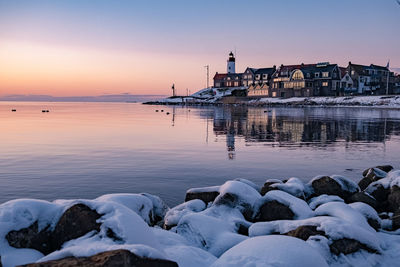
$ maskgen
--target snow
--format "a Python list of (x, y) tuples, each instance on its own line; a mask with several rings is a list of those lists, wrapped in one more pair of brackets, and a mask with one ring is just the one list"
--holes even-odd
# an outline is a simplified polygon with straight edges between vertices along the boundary
[(283, 191), (276, 190), (272, 190), (272, 191), (267, 192), (263, 197), (259, 199), (255, 205), (255, 210), (259, 210), (262, 205), (266, 202), (275, 200), (287, 206), (292, 210), (295, 215), (295, 219), (302, 219), (307, 218), (313, 216), (313, 212), (306, 202), (287, 193)]
[(375, 231), (368, 223), (365, 217), (357, 210), (346, 204), (341, 202), (330, 202), (322, 205), (315, 209), (315, 216), (331, 216), (339, 218), (350, 223), (366, 229), (371, 231)]
[[(207, 206), (202, 200), (196, 199), (181, 204), (169, 209), (159, 197), (145, 193), (139, 194), (107, 194), (92, 200), (85, 199), (46, 201), (27, 199), (13, 200), (0, 205), (0, 253), (3, 266), (8, 267), (32, 262), (53, 260), (71, 256), (80, 257), (93, 255), (100, 252), (118, 249), (126, 249), (140, 256), (154, 258), (174, 260), (181, 266), (306, 266), (385, 266), (396, 266), (400, 260), (400, 231), (386, 231), (392, 227), (389, 219), (382, 220), (371, 206), (360, 202), (347, 204), (338, 196), (322, 195), (305, 201), (301, 199), (310, 195), (309, 186), (296, 178), (291, 178), (285, 183), (278, 181), (270, 186), (277, 188), (261, 197), (258, 186), (247, 179), (237, 179), (225, 182), (222, 186), (189, 189), (188, 192), (219, 192), (219, 196)], [(61, 249), (46, 255), (32, 249), (19, 249), (10, 247), (5, 237), (8, 232), (28, 227), (38, 221), (39, 230), (47, 227), (53, 229), (64, 211), (79, 202), (100, 213), (100, 232), (92, 231), (78, 238), (64, 243)], [(275, 200), (289, 207), (295, 214), (294, 220), (281, 220), (251, 223), (245, 212), (257, 211), (265, 202)], [(361, 250), (352, 254), (335, 256), (330, 251), (330, 246), (334, 241), (345, 238), (356, 240), (378, 253)], [(313, 226), (325, 234), (312, 236), (305, 241), (297, 238), (279, 235), (294, 230), (300, 226)], [(385, 178), (373, 183), (366, 189), (366, 193), (380, 185), (386, 188), (400, 185), (400, 171), (392, 170)], [(356, 184), (341, 176), (331, 176), (345, 191), (356, 192), (360, 189)], [(168, 230), (164, 230), (157, 225), (150, 227), (156, 217), (169, 226), (175, 226)], [(384, 228), (377, 231), (369, 225), (368, 219), (376, 220)], [(239, 227), (248, 228), (249, 236), (238, 234)], [(109, 238), (107, 233), (111, 229), (118, 239)]]
[(271, 235), (251, 238), (233, 247), (223, 254), (211, 267), (225, 266), (252, 267), (270, 266), (289, 267), (294, 266), (303, 267), (319, 267), (328, 266), (326, 262), (318, 252), (305, 242), (299, 239), (285, 236), (279, 236)]
[(233, 195), (237, 197), (234, 204), (238, 207), (252, 207), (257, 200), (261, 198), (261, 196), (259, 192), (251, 186), (246, 183), (239, 181), (226, 181), (219, 189), (219, 194), (215, 200), (213, 204), (218, 204), (225, 203), (224, 198), (227, 194)]
[(206, 250), (218, 257), (219, 256), (228, 249), (247, 238), (246, 236), (236, 234), (236, 224), (227, 218), (222, 218), (214, 217), (213, 211), (206, 213), (203, 212), (199, 213), (194, 213), (186, 215), (182, 217), (176, 229), (177, 233), (186, 238), (190, 243), (192, 245)]
[(121, 204), (135, 212), (143, 218), (146, 222), (146, 223), (150, 224), (153, 217), (153, 205), (152, 201), (148, 198), (139, 194), (108, 194), (100, 197), (95, 200), (106, 202), (113, 202)]
[(344, 202), (344, 200), (338, 196), (332, 195), (328, 195), (324, 194), (319, 196), (311, 198), (309, 201), (309, 205), (311, 209), (316, 210), (314, 209), (321, 205), (330, 202)]
[(380, 218), (378, 214), (375, 209), (374, 209), (370, 206), (367, 204), (360, 202), (357, 202), (349, 204), (349, 206), (357, 211), (361, 214), (366, 218), (375, 220), (380, 224), (382, 223)]
[(400, 96), (390, 96), (389, 98), (386, 96), (345, 96), (343, 97), (305, 97), (279, 98), (263, 98), (256, 100), (250, 101), (251, 104), (297, 104), (306, 104), (329, 105), (347, 105), (352, 106), (356, 105), (377, 106), (381, 106), (400, 107)]
[(219, 192), (219, 190), (220, 186), (211, 186), (209, 187), (193, 188), (187, 190), (186, 193), (196, 193), (213, 192)]
[(196, 199), (185, 202), (169, 210), (166, 214), (164, 220), (164, 224), (169, 226), (173, 226), (178, 224), (180, 219), (185, 215), (189, 213), (198, 212), (199, 212), (205, 209), (206, 207), (205, 203), (202, 200)]
[(218, 258), (202, 249), (196, 247), (188, 246), (170, 246), (165, 249), (165, 253), (167, 254), (169, 259), (178, 263), (179, 267), (200, 267), (209, 266), (216, 261), (216, 259)]
[(296, 197), (303, 198), (310, 194), (310, 188), (306, 185), (299, 179), (294, 177), (293, 177), (289, 179), (284, 183), (282, 183), (282, 182), (270, 185), (270, 187), (278, 189), (282, 191), (284, 191)]
[(366, 245), (370, 248), (374, 249), (379, 252), (381, 249), (382, 243), (379, 239), (375, 231), (368, 225), (368, 229), (337, 217), (325, 216), (319, 216), (301, 220), (282, 220), (267, 222), (258, 222), (253, 224), (249, 229), (249, 237), (268, 235), (275, 233), (279, 233), (283, 234), (296, 229), (300, 226), (316, 226), (317, 230), (325, 232), (328, 237), (332, 240), (336, 240), (346, 238), (357, 240), (361, 243)]

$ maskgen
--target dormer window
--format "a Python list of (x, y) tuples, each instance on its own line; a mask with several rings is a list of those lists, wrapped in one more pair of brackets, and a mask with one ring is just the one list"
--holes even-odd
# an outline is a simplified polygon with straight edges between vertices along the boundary
[(329, 76), (329, 72), (322, 72), (322, 77), (324, 78), (328, 78)]
[(315, 72), (315, 74), (314, 72), (315, 78), (319, 78), (319, 72)]

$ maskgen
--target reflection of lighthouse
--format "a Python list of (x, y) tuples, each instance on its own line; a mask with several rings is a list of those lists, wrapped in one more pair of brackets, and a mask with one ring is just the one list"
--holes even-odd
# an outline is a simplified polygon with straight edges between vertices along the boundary
[(230, 73), (235, 73), (235, 57), (233, 53), (231, 52), (230, 51), (229, 57), (227, 61), (227, 71), (228, 75)]
[(228, 158), (230, 159), (234, 159), (235, 157), (235, 132), (234, 123), (231, 121), (230, 125), (227, 132), (226, 139), (228, 154)]

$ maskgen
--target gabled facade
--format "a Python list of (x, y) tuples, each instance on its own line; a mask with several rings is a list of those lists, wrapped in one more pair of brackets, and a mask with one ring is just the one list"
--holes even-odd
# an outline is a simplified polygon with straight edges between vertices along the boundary
[(368, 66), (366, 65), (353, 64), (350, 61), (347, 70), (351, 77), (354, 82), (354, 87), (358, 95), (359, 94), (364, 94), (368, 95), (375, 94), (379, 94), (383, 95), (387, 92), (390, 94), (394, 92), (394, 80), (395, 80), (393, 72), (390, 72), (388, 68), (383, 66), (380, 66), (372, 64)]
[(281, 65), (279, 69), (274, 73), (272, 80), (271, 97), (299, 97), (322, 96), (332, 96), (339, 95), (340, 76), (340, 70), (337, 64), (321, 63), (316, 64), (286, 65)]
[(244, 86), (248, 85), (249, 87), (246, 94), (250, 97), (255, 96), (263, 96), (268, 97), (270, 90), (269, 90), (271, 82), (272, 77), (276, 70), (275, 65), (271, 68), (262, 68), (258, 69), (252, 68), (247, 68), (243, 75), (243, 84)]

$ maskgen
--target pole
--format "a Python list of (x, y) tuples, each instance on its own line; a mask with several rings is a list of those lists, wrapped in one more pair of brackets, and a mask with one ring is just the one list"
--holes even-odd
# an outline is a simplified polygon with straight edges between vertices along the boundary
[(387, 81), (386, 91), (386, 95), (390, 94), (389, 93), (389, 77), (390, 71), (388, 67)]
[(207, 66), (203, 66), (206, 68), (207, 72), (207, 81), (206, 84), (208, 89), (209, 87), (209, 65), (205, 65)]
[(389, 79), (390, 71), (389, 64), (390, 66), (390, 61), (388, 61), (387, 66), (388, 71), (387, 75), (387, 79), (386, 83), (387, 81), (386, 88), (386, 95), (390, 94), (389, 93)]

